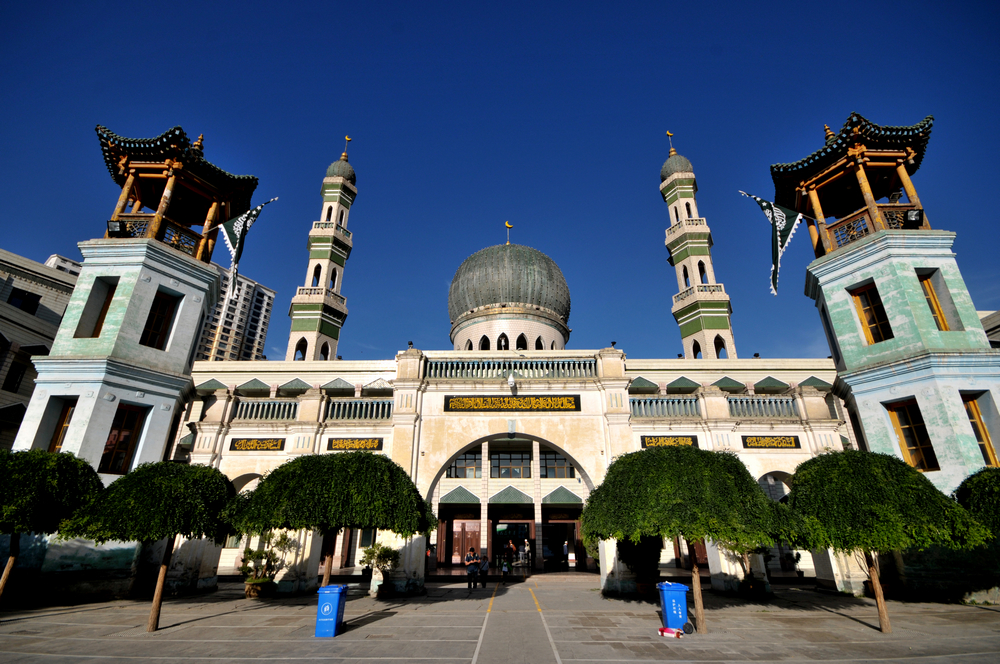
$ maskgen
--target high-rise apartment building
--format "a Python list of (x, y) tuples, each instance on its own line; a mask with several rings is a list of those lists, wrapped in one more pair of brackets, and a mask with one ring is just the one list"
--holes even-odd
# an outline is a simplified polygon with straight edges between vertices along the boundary
[[(267, 330), (276, 292), (238, 273), (238, 282), (235, 294), (227, 301), (221, 297), (210, 318), (203, 321), (195, 360), (263, 360)], [(211, 264), (220, 274), (222, 292), (225, 293), (229, 283), (229, 270), (213, 263)], [(220, 320), (223, 326), (219, 330)]]

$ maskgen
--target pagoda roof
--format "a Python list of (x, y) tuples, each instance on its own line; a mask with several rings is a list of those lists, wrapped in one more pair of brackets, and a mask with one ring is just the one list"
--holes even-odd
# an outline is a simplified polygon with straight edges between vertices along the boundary
[(775, 203), (793, 209), (796, 201), (796, 188), (801, 182), (831, 166), (848, 155), (848, 149), (861, 142), (868, 150), (902, 150), (908, 147), (914, 149), (913, 164), (907, 169), (911, 175), (919, 168), (925, 152), (933, 124), (933, 116), (928, 116), (912, 126), (883, 126), (873, 123), (857, 113), (852, 113), (838, 134), (831, 136), (823, 147), (804, 158), (790, 163), (779, 163), (771, 166), (771, 173), (775, 188)]
[(252, 196), (258, 184), (258, 177), (250, 175), (234, 175), (205, 160), (199, 145), (193, 145), (181, 126), (176, 126), (153, 138), (136, 139), (119, 136), (102, 125), (97, 125), (96, 129), (107, 169), (118, 186), (124, 186), (128, 172), (121, 172), (120, 164), (123, 157), (127, 157), (130, 162), (162, 162), (168, 159), (182, 162), (186, 170), (217, 189), (220, 195), (231, 203), (232, 215), (238, 215), (250, 209)]

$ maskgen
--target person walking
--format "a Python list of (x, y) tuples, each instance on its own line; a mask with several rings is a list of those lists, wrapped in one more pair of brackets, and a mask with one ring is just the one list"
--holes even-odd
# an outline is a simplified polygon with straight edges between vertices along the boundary
[(482, 588), (486, 588), (488, 578), (489, 566), (490, 562), (487, 554), (484, 554), (480, 560), (478, 572)]
[(468, 589), (470, 591), (476, 587), (477, 579), (477, 574), (479, 567), (479, 557), (474, 547), (470, 547), (469, 552), (465, 557), (465, 562), (467, 570)]
[(524, 554), (525, 562), (529, 568), (529, 569), (533, 569), (531, 551), (531, 546), (529, 540), (525, 539)]

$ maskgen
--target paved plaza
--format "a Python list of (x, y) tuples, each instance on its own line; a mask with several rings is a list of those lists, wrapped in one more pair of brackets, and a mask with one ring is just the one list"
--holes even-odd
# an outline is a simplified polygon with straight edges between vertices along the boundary
[(242, 598), (242, 584), (224, 584), (213, 594), (165, 601), (158, 633), (145, 633), (149, 602), (126, 600), (76, 606), (0, 612), (0, 663), (65, 662), (208, 661), (467, 662), (486, 664), (665, 661), (720, 662), (768, 661), (879, 662), (1000, 662), (1000, 607), (888, 602), (894, 633), (880, 634), (874, 602), (800, 587), (778, 587), (774, 601), (757, 603), (706, 593), (708, 632), (677, 640), (658, 637), (659, 605), (647, 602), (604, 599), (598, 591), (596, 575), (545, 574), (505, 586), (494, 583), (470, 593), (462, 582), (431, 582), (426, 596), (386, 602), (352, 594), (345, 608), (346, 632), (332, 639), (314, 638), (316, 596), (261, 601)]

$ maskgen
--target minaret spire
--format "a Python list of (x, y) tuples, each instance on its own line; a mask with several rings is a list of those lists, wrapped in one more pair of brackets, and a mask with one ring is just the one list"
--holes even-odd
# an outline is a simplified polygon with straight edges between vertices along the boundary
[(711, 255), (712, 237), (706, 220), (698, 215), (696, 196), (697, 185), (691, 162), (676, 152), (672, 145), (672, 131), (666, 133), (671, 142), (669, 157), (662, 167), (660, 192), (668, 206), (671, 225), (666, 231), (665, 244), (670, 255), (668, 261), (676, 270), (679, 291), (673, 298), (672, 312), (680, 328), (685, 359), (703, 358), (714, 359), (723, 357), (733, 359), (737, 357), (731, 326), (731, 305), (722, 283), (716, 282)]

